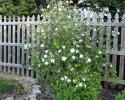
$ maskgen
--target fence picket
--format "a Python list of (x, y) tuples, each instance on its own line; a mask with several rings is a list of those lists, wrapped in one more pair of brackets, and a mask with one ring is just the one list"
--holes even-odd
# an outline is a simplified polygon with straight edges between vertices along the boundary
[[(106, 49), (109, 51), (111, 48), (111, 43), (110, 45), (111, 41), (111, 27), (107, 27), (106, 38)], [(111, 22), (111, 14), (109, 12), (108, 17), (108, 22)]]
[[(2, 46), (0, 46), (0, 62), (2, 62), (3, 53), (2, 52)], [(2, 35), (3, 37), (2, 32), (2, 26), (0, 26), (0, 42), (2, 42)], [(2, 21), (2, 16), (0, 14), (0, 24)], [(0, 73), (2, 70), (2, 66), (0, 66)]]
[[(4, 25), (4, 42), (7, 42), (7, 27), (8, 26)], [(4, 62), (7, 62), (7, 53), (6, 55), (7, 51), (7, 46), (4, 46)], [(4, 22), (6, 22), (7, 18), (6, 20), (6, 16), (4, 16)], [(3, 69), (5, 73), (6, 71), (6, 66), (2, 68), (5, 68)]]
[[(9, 25), (8, 28), (8, 43), (11, 43), (11, 25)], [(12, 57), (11, 52), (11, 48), (12, 47), (8, 46), (8, 63), (12, 62), (11, 61), (11, 55)], [(9, 22), (11, 22), (11, 17), (9, 17)]]
[[(12, 32), (12, 43), (16, 43), (15, 39), (16, 40), (15, 34), (16, 36), (16, 27), (17, 26), (13, 25)], [(15, 58), (16, 54), (15, 56), (15, 46), (13, 46), (12, 49), (12, 63), (16, 63)], [(13, 17), (13, 22), (15, 22), (15, 17)]]
[[(19, 38), (21, 38), (20, 27), (21, 26), (17, 26), (17, 43), (21, 43), (21, 39)], [(20, 47), (17, 47), (17, 64), (20, 64), (20, 59), (21, 61), (20, 54)], [(17, 67), (17, 73), (19, 76), (20, 70), (20, 68)], [(17, 20), (17, 22), (20, 22), (20, 17), (18, 17)]]
[[(104, 31), (104, 27), (100, 25), (99, 28), (100, 28), (99, 35), (99, 48), (102, 48), (103, 47), (103, 43), (104, 41), (103, 37), (104, 33), (103, 35)], [(100, 22), (103, 23), (104, 22), (103, 17), (104, 17), (102, 12), (100, 15)]]
[[(96, 41), (97, 39), (96, 37), (97, 33), (96, 35), (97, 29), (98, 28), (94, 25), (93, 24), (92, 35), (92, 42), (95, 47), (96, 45)], [(94, 15), (92, 18), (92, 22), (95, 23), (97, 22), (98, 15), (96, 13), (92, 14)]]
[[(118, 27), (114, 27), (113, 41), (113, 49), (114, 51), (118, 51)], [(116, 67), (117, 63), (117, 55), (113, 55), (112, 62), (113, 65), (116, 70), (117, 65)], [(115, 22), (119, 22), (118, 19), (119, 18), (117, 13), (115, 17)]]
[[(25, 44), (25, 34), (26, 28), (25, 30), (25, 25), (22, 25), (22, 33), (21, 31), (22, 37), (22, 43)], [(24, 48), (23, 46), (22, 49), (22, 53), (21, 51), (22, 55), (21, 64), (24, 65), (25, 56), (23, 55), (25, 55)], [(25, 17), (23, 15), (22, 20), (22, 22), (25, 22)]]
[[(25, 39), (27, 44), (29, 44), (30, 40), (29, 37), (30, 39), (30, 26), (31, 28), (30, 23), (31, 25), (30, 21), (31, 23), (30, 18), (31, 17), (27, 16), (27, 21), (28, 23), (26, 27), (26, 38)], [(27, 49), (26, 52), (26, 64), (29, 64), (29, 58), (30, 54), (29, 53), (29, 49)]]

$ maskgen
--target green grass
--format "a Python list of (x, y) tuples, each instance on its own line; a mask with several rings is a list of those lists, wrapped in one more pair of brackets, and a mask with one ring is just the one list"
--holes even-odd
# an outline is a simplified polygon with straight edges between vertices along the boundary
[(15, 87), (16, 81), (12, 80), (8, 80), (2, 77), (0, 77), (0, 93), (9, 93), (13, 91)]

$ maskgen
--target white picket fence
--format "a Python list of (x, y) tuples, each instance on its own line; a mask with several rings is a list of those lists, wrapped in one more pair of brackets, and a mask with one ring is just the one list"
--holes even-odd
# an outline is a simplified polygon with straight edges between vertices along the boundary
[[(24, 46), (26, 43), (27, 38), (30, 36), (32, 36), (32, 33), (35, 32), (37, 33), (38, 30), (40, 30), (40, 25), (42, 22), (40, 15), (36, 16), (38, 17), (33, 16), (31, 17), (24, 17), (26, 16), (15, 18), (16, 17), (12, 17), (0, 16), (0, 70), (4, 72), (9, 72), (20, 74), (18, 75), (34, 76), (34, 71), (25, 67), (26, 62), (28, 62), (30, 61), (28, 57), (30, 56), (30, 53), (27, 51), (25, 51)], [(77, 21), (86, 21), (86, 24), (91, 26), (90, 27), (87, 31), (91, 34), (88, 34), (89, 37), (91, 37), (93, 42), (92, 43), (97, 47), (101, 48), (103, 47), (107, 49), (108, 55), (109, 53), (108, 59), (110, 59), (117, 71), (118, 76), (119, 76), (123, 79), (125, 79), (124, 74), (125, 70), (124, 66), (125, 68), (125, 18), (124, 14), (121, 22), (119, 22), (119, 17), (117, 13), (113, 22), (111, 19), (111, 14), (109, 13), (106, 15), (103, 13), (97, 13), (89, 11), (86, 13), (85, 11), (81, 11), (81, 16), (80, 16), (74, 19)], [(104, 16), (108, 16), (107, 17), (107, 21), (104, 21)]]

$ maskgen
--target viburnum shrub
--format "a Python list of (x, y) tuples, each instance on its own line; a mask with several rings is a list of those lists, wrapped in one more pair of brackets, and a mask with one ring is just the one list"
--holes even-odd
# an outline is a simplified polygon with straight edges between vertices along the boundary
[(115, 74), (113, 72), (112, 66), (106, 59), (104, 56), (105, 54), (105, 50), (101, 48), (94, 47), (92, 44), (92, 38), (87, 34), (89, 34), (90, 26), (86, 25), (86, 21), (80, 22), (79, 19), (79, 10), (73, 8), (63, 4), (64, 3), (60, 2), (55, 6), (51, 6), (51, 5), (45, 10), (43, 10), (43, 22), (41, 22), (41, 29), (31, 38), (33, 39), (32, 46), (33, 46), (32, 53), (32, 66), (37, 72), (37, 78), (45, 83), (49, 88), (53, 90), (54, 95), (53, 99), (56, 100), (98, 100), (99, 98), (101, 87), (101, 82), (103, 78), (104, 77), (108, 77)]

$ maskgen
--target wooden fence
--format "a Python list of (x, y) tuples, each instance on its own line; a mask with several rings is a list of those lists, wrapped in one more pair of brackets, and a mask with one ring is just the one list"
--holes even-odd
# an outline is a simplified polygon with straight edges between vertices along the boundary
[(0, 16), (0, 71), (11, 73), (15, 73), (19, 75), (23, 75), (35, 77), (35, 72), (30, 68), (26, 68), (25, 66), (28, 61), (29, 63), (29, 56), (30, 56), (28, 51), (26, 49), (25, 51), (24, 45), (27, 44), (27, 38), (32, 35), (33, 32), (32, 28), (37, 28), (37, 25), (40, 21), (40, 15), (37, 15), (37, 21), (34, 15), (31, 19), (29, 16), (25, 17), (26, 16), (16, 18), (14, 17)]
[[(34, 15), (31, 19), (28, 15), (28, 17), (24, 17), (24, 16), (20, 18), (19, 16), (18, 18), (12, 17), (14, 18), (3, 16), (5, 17), (0, 16), (0, 70), (6, 72), (10, 72), (20, 74), (18, 75), (34, 76), (34, 71), (29, 68), (26, 68), (25, 66), (26, 62), (29, 62), (29, 58), (30, 54), (28, 51), (25, 51), (24, 46), (26, 43), (27, 37), (32, 36), (33, 31), (36, 31), (40, 29), (39, 24), (42, 23), (42, 19), (41, 21), (40, 16), (39, 14), (35, 19)], [(120, 23), (119, 18), (119, 17), (117, 13), (114, 20), (111, 19), (111, 15), (109, 12), (108, 14), (100, 13), (88, 12), (86, 15), (86, 12), (82, 11), (81, 14), (77, 21), (86, 21), (86, 25), (90, 25), (90, 29), (87, 30), (90, 34), (87, 35), (92, 38), (93, 44), (100, 48), (104, 47), (107, 51), (107, 58), (111, 61), (113, 65), (116, 69), (117, 71), (117, 75), (121, 77), (121, 79), (125, 79), (125, 18), (124, 14)], [(104, 20), (104, 16), (108, 17), (107, 18), (107, 20)]]

